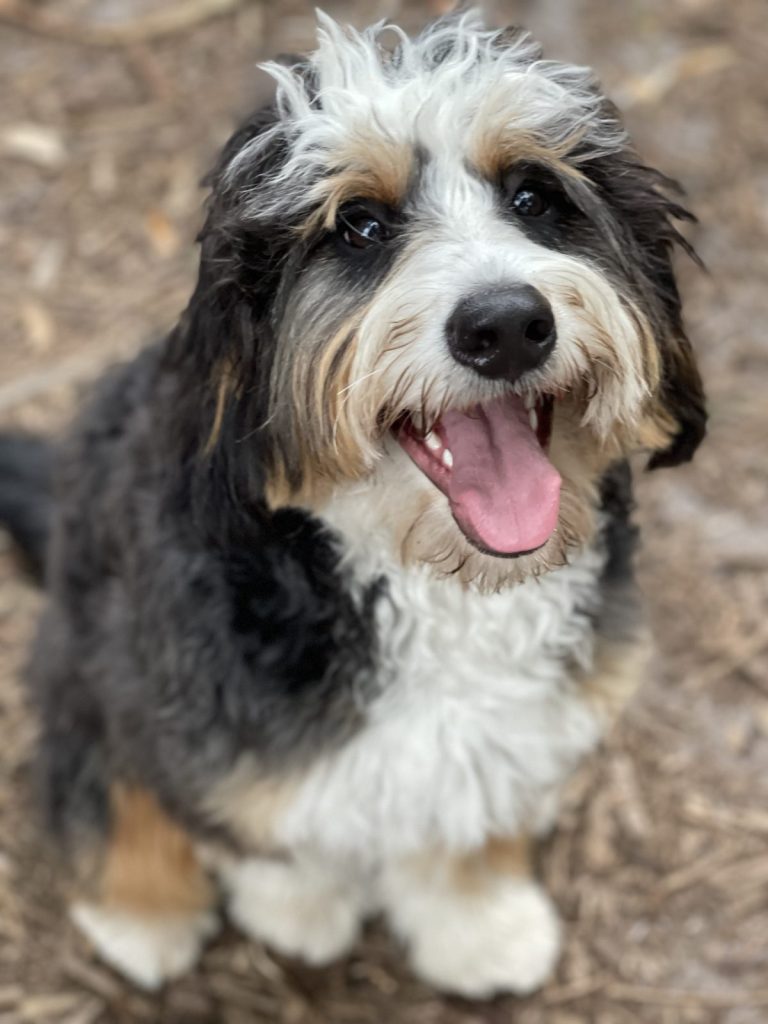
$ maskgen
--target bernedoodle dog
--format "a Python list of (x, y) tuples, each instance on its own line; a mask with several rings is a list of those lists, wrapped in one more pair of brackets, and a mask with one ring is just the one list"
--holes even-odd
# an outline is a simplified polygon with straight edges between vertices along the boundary
[(560, 786), (599, 738), (642, 676), (646, 643), (633, 580), (630, 454), (646, 452), (652, 468), (689, 460), (705, 431), (702, 387), (684, 327), (670, 256), (682, 239), (674, 223), (688, 218), (667, 178), (638, 161), (615, 110), (586, 69), (548, 61), (524, 31), (489, 31), (468, 13), (442, 18), (413, 40), (388, 24), (359, 33), (321, 15), (317, 50), (309, 58), (270, 64), (277, 96), (233, 135), (212, 174), (197, 288), (173, 332), (103, 379), (67, 441), (52, 448), (34, 438), (5, 435), (0, 456), (0, 514), (45, 576), (48, 597), (29, 671), (42, 725), (39, 753), (50, 825), (70, 855), (80, 885), (72, 915), (106, 960), (149, 989), (191, 967), (224, 910), (241, 930), (283, 952), (320, 965), (347, 952), (367, 915), (381, 913), (402, 941), (417, 973), (440, 988), (476, 997), (533, 990), (552, 973), (561, 939), (555, 907), (530, 872), (531, 844), (554, 823)]

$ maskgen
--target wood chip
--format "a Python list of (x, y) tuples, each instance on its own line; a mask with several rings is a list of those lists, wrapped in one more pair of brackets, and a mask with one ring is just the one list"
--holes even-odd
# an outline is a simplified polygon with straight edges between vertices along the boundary
[(726, 1008), (743, 1006), (754, 1007), (768, 1005), (768, 989), (742, 990), (728, 992), (676, 990), (638, 986), (621, 983), (612, 983), (605, 987), (604, 992), (607, 997), (622, 1001), (651, 1004), (661, 1006), (715, 1008)]
[(11, 125), (4, 128), (0, 134), (0, 152), (8, 156), (23, 160), (46, 169), (58, 169), (65, 163), (67, 154), (63, 140), (55, 128), (29, 122)]
[(55, 327), (52, 317), (45, 307), (37, 301), (32, 299), (26, 299), (19, 304), (18, 311), (18, 318), (23, 330), (26, 344), (34, 353), (43, 354), (49, 352), (53, 345), (55, 334)]

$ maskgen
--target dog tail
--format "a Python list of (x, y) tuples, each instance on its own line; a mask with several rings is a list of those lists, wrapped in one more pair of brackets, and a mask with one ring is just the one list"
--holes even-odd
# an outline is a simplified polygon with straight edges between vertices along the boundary
[(28, 569), (36, 581), (42, 583), (45, 573), (46, 554), (53, 503), (53, 446), (42, 438), (22, 433), (9, 432), (0, 434), (0, 527), (8, 531), (20, 550)]

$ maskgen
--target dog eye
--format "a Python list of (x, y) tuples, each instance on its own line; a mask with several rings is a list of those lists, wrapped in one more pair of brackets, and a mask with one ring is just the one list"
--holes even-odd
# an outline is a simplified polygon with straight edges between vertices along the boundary
[(512, 207), (517, 215), (523, 217), (540, 217), (550, 209), (551, 203), (547, 193), (540, 187), (533, 183), (523, 182), (512, 197)]
[(339, 215), (336, 226), (337, 233), (348, 246), (359, 249), (365, 249), (386, 239), (387, 231), (383, 222), (369, 211), (362, 209), (342, 211)]

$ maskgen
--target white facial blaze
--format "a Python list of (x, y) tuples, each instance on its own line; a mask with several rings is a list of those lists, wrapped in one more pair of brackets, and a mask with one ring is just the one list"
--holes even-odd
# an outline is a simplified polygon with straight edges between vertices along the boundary
[(428, 160), (418, 186), (417, 211), (410, 241), (386, 282), (379, 288), (359, 329), (353, 379), (360, 381), (357, 398), (380, 403), (388, 395), (403, 409), (423, 412), (427, 420), (445, 408), (465, 407), (498, 395), (509, 386), (486, 380), (452, 360), (446, 341), (446, 324), (459, 302), (469, 296), (524, 283), (536, 287), (552, 306), (559, 338), (551, 359), (525, 385), (550, 393), (571, 390), (579, 381), (588, 381), (593, 394), (586, 407), (583, 421), (604, 439), (618, 420), (630, 426), (640, 416), (649, 392), (642, 371), (642, 347), (636, 324), (603, 274), (587, 262), (538, 245), (500, 215), (492, 186), (467, 170), (459, 154)]

